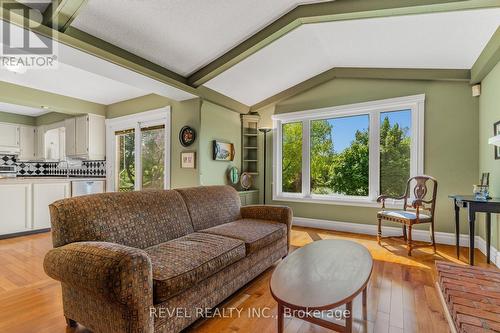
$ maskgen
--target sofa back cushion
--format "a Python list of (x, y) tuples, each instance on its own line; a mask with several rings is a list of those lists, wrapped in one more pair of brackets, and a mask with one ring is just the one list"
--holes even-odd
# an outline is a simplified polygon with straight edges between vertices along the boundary
[(193, 225), (195, 231), (206, 229), (218, 225), (234, 221), (240, 218), (241, 201), (238, 192), (233, 188), (229, 186), (203, 186), (180, 189), (176, 189), (182, 196), (188, 209)]
[(187, 208), (180, 194), (174, 190), (144, 191), (121, 193), (105, 193), (71, 198), (57, 201), (50, 205), (50, 210), (54, 247), (62, 246), (69, 243), (81, 241), (105, 241), (143, 249), (194, 232)]

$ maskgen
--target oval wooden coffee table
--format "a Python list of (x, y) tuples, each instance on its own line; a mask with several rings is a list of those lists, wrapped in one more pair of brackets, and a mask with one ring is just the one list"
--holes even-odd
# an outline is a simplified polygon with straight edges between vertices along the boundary
[[(282, 261), (273, 272), (270, 284), (271, 292), (274, 298), (278, 303), (278, 332), (283, 333), (285, 311), (293, 316), (300, 312), (300, 318), (321, 326), (340, 332), (352, 332), (352, 301), (359, 293), (363, 293), (363, 307), (366, 307), (366, 291), (368, 282), (372, 272), (373, 262), (371, 255), (365, 247), (354, 242), (345, 240), (320, 240), (307, 245), (293, 252)], [(349, 315), (345, 317), (345, 326), (325, 319), (322, 315), (317, 315), (327, 310), (332, 310), (345, 304)]]

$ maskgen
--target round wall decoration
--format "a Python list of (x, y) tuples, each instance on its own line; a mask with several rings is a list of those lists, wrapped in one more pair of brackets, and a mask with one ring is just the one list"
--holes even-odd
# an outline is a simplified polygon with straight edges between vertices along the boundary
[(194, 129), (189, 126), (184, 126), (180, 131), (179, 135), (179, 139), (182, 146), (187, 147), (193, 144), (196, 138), (196, 133)]
[(235, 167), (231, 167), (228, 171), (228, 178), (231, 183), (231, 184), (235, 185), (238, 183), (239, 179), (239, 172), (238, 168)]
[(240, 179), (240, 183), (243, 189), (247, 190), (251, 188), (253, 184), (253, 180), (252, 176), (248, 173), (247, 172), (243, 172), (241, 175)]

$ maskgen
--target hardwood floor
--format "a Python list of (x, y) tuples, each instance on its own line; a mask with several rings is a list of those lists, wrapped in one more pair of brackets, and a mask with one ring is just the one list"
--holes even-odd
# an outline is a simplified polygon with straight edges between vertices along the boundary
[[(340, 238), (353, 240), (367, 247), (375, 260), (374, 270), (368, 288), (367, 320), (363, 320), (361, 308), (361, 294), (355, 301), (353, 307), (354, 317), (353, 332), (449, 332), (448, 325), (434, 283), (436, 274), (434, 264), (435, 260), (445, 260), (459, 262), (455, 257), (455, 250), (453, 246), (439, 245), (437, 254), (433, 254), (431, 248), (424, 248), (413, 251), (413, 257), (407, 257), (405, 248), (399, 240), (386, 240), (383, 248), (377, 245), (375, 237), (369, 236), (302, 228), (294, 228), (292, 235), (292, 243), (295, 248), (317, 240)], [(51, 247), (50, 233), (0, 240), (0, 333), (82, 333), (87, 331), (82, 326), (75, 330), (66, 327), (62, 309), (60, 285), (45, 275), (42, 265), (44, 255)], [(210, 319), (199, 321), (189, 328), (186, 332), (220, 333), (243, 332), (254, 332), (263, 333), (276, 331), (276, 319), (269, 316), (276, 315), (277, 307), (269, 291), (269, 281), (272, 271), (272, 267), (247, 286), (231, 297), (220, 309), (227, 309), (225, 315), (229, 315), (229, 309), (234, 308), (241, 310), (241, 316), (236, 316), (236, 310), (231, 317)], [(297, 319), (285, 319), (285, 333), (319, 333), (331, 331)], [(486, 264), (484, 255), (476, 250), (476, 261), (478, 266), (495, 267)], [(465, 265), (468, 251), (462, 247), (460, 259)], [(260, 308), (264, 316), (258, 317), (256, 313)]]

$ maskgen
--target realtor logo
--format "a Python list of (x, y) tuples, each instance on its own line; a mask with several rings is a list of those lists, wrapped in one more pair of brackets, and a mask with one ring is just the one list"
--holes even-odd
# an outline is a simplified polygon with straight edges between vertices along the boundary
[[(2, 40), (2, 49), (0, 67), (1, 67), (13, 72), (22, 73), (32, 69), (52, 69), (57, 67), (57, 58), (55, 50), (56, 43), (52, 40), (52, 35), (48, 36), (43, 36), (30, 30), (30, 28), (35, 28), (42, 25), (43, 19), (43, 15), (41, 11), (33, 8), (45, 8), (48, 2), (28, 2), (29, 7), (21, 3), (10, 1), (0, 1), (1, 9), (6, 17), (7, 21), (2, 21), (2, 30), (1, 34)], [(8, 22), (22, 22), (21, 26)], [(46, 30), (52, 32), (51, 28)]]

